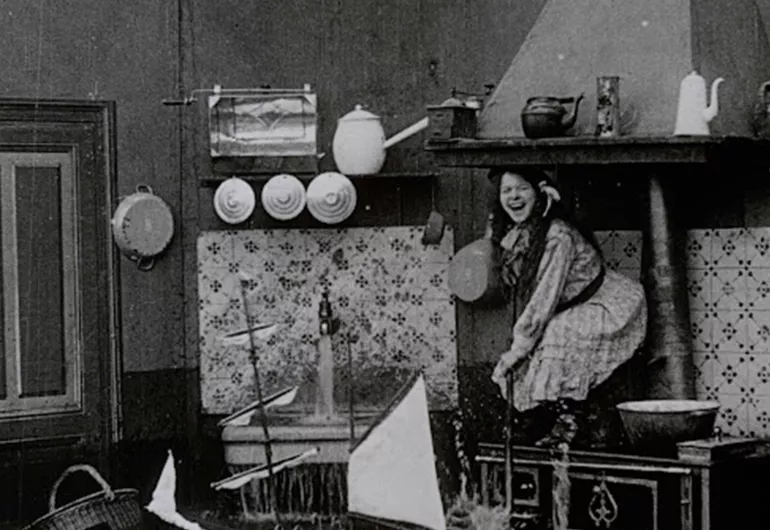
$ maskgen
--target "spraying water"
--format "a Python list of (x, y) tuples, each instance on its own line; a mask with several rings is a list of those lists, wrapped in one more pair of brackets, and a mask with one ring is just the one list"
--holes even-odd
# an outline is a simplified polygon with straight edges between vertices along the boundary
[(553, 467), (553, 481), (552, 488), (553, 510), (553, 530), (567, 530), (570, 508), (570, 498), (571, 486), (568, 469), (569, 463), (569, 446), (565, 443), (561, 443), (557, 449), (559, 453), (558, 457), (553, 459), (552, 463)]

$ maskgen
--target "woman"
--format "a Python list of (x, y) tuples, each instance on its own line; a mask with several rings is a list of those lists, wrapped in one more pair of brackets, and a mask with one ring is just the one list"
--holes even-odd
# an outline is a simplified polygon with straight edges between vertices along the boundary
[(503, 171), (492, 176), (500, 191), (492, 215), (492, 239), (500, 246), (501, 278), (513, 296), (515, 318), (510, 349), (502, 354), (491, 377), (507, 395), (506, 375), (512, 371), (514, 407), (521, 413), (542, 404), (555, 412), (556, 419), (551, 433), (537, 442), (537, 446), (553, 446), (572, 441), (577, 431), (575, 410), (586, 398), (590, 390), (604, 381), (640, 347), (645, 337), (647, 311), (643, 289), (639, 283), (605, 268), (599, 246), (591, 233), (581, 228), (566, 213), (561, 204), (559, 194), (543, 171), (529, 170)]

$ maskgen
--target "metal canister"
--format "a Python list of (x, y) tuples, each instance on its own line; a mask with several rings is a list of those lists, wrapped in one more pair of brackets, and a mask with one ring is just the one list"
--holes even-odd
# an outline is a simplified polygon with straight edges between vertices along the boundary
[(596, 136), (601, 137), (615, 137), (620, 135), (620, 117), (619, 94), (619, 76), (599, 76), (597, 79), (597, 115)]

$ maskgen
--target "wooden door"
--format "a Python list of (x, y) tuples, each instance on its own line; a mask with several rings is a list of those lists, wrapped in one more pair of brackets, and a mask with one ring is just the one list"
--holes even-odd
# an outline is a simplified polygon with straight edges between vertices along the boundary
[[(109, 478), (109, 449), (118, 440), (117, 393), (118, 372), (115, 267), (114, 251), (108, 234), (114, 186), (114, 174), (111, 136), (113, 109), (111, 104), (7, 101), (0, 100), (0, 307), (0, 473), (5, 477), (0, 483), (0, 521), (24, 524), (45, 513), (48, 493), (55, 478), (72, 463), (88, 462)], [(87, 489), (87, 476), (72, 480)]]

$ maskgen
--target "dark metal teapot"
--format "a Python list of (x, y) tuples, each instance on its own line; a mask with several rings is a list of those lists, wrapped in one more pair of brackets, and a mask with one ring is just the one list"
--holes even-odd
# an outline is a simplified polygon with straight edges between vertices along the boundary
[[(543, 138), (564, 136), (567, 130), (575, 124), (578, 112), (579, 105), (585, 94), (581, 93), (577, 98), (571, 97), (560, 98), (539, 96), (529, 98), (521, 113), (522, 126), (525, 136), (529, 138)], [(573, 109), (569, 114), (564, 104), (574, 103)]]

